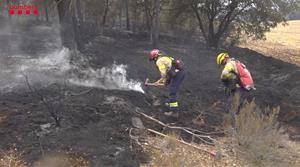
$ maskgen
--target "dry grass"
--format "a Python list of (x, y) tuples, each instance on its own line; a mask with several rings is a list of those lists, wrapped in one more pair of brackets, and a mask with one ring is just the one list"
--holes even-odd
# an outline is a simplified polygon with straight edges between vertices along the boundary
[(233, 140), (233, 145), (234, 151), (238, 158), (244, 159), (255, 166), (262, 167), (279, 167), (283, 166), (287, 167), (289, 166), (293, 167), (300, 166), (299, 157), (300, 159), (299, 150), (292, 146), (287, 136), (283, 135), (278, 127), (277, 116), (279, 112), (279, 108), (275, 108), (273, 109), (267, 108), (263, 110), (258, 107), (254, 102), (246, 103), (242, 108), (239, 115), (236, 115), (234, 119), (235, 127), (232, 134)]
[(245, 103), (240, 110), (239, 115), (234, 115), (239, 103), (239, 96), (236, 96), (230, 113), (224, 117), (224, 124), (226, 135), (225, 137), (219, 138), (217, 144), (213, 146), (203, 144), (191, 143), (199, 148), (213, 152), (221, 152), (221, 159), (217, 159), (213, 156), (200, 150), (192, 148), (177, 141), (180, 137), (173, 134), (163, 138), (150, 136), (146, 137), (147, 144), (144, 148), (146, 152), (148, 152), (151, 158), (149, 163), (142, 165), (144, 167), (211, 167), (209, 166), (218, 167), (296, 167), (300, 166), (300, 148), (299, 144), (291, 141), (289, 139), (278, 126), (277, 117), (280, 108), (268, 108), (262, 109), (256, 105), (254, 101), (250, 103)]
[(28, 165), (23, 159), (22, 160), (23, 156), (21, 152), (20, 154), (16, 148), (12, 148), (7, 151), (1, 151), (0, 154), (0, 167), (28, 167)]
[(266, 33), (267, 42), (268, 41), (274, 43), (278, 43), (283, 45), (292, 49), (300, 49), (300, 21), (290, 21), (286, 24), (288, 25), (282, 25), (282, 24), (278, 26), (270, 32)]
[[(217, 148), (222, 152), (222, 159), (217, 159), (211, 155), (201, 151), (182, 144), (175, 140), (179, 137), (175, 135), (171, 135), (165, 138), (153, 137), (147, 139), (151, 142), (151, 147), (147, 148), (148, 151), (151, 156), (151, 161), (148, 163), (141, 166), (146, 167), (239, 167), (246, 166), (245, 163), (239, 160), (232, 155), (228, 154), (225, 150), (221, 150), (221, 148)], [(216, 151), (216, 147), (214, 147), (202, 144), (198, 144), (194, 143), (194, 144), (203, 149), (212, 151)]]
[(246, 39), (239, 45), (242, 47), (246, 47), (254, 50), (263, 54), (267, 56), (269, 56), (291, 63), (296, 64), (300, 66), (300, 21), (290, 21), (285, 25), (280, 25), (274, 29), (271, 30), (271, 32), (266, 33), (266, 40), (252, 40)]
[[(67, 152), (61, 153), (63, 152), (58, 152), (58, 153), (47, 155), (40, 160), (34, 163), (33, 167), (88, 167), (90, 166), (90, 162), (81, 155), (75, 153)], [(23, 154), (19, 152), (16, 148), (12, 148), (7, 151), (1, 151), (0, 154), (0, 167), (28, 167), (32, 166), (25, 162), (23, 158)]]
[(49, 155), (47, 155), (37, 162), (34, 163), (34, 167), (90, 167), (90, 162), (81, 155), (76, 153), (68, 152), (60, 152), (56, 153), (53, 153)]

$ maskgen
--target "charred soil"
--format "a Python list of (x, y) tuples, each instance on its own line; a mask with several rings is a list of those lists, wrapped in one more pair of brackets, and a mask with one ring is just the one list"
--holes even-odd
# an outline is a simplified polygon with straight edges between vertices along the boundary
[[(23, 155), (24, 161), (32, 164), (49, 154), (60, 152), (67, 152), (78, 153), (93, 166), (137, 166), (148, 161), (149, 157), (142, 149), (132, 148), (128, 130), (132, 127), (131, 118), (138, 115), (133, 112), (137, 109), (166, 123), (173, 121), (163, 114), (165, 110), (163, 105), (168, 95), (167, 89), (159, 89), (148, 87), (144, 87), (145, 94), (133, 91), (105, 90), (97, 88), (89, 88), (60, 83), (38, 86), (36, 89), (50, 105), (54, 106), (56, 114), (60, 117), (60, 126), (56, 126), (47, 107), (36, 92), (30, 91), (24, 82), (24, 88), (0, 94), (0, 149), (4, 151), (14, 147)], [(176, 125), (194, 128), (209, 132), (210, 131), (222, 130), (223, 116), (224, 112), (223, 108), (226, 98), (219, 77), (220, 70), (215, 63), (215, 57), (219, 50), (206, 49), (201, 43), (184, 41), (179, 39), (166, 38), (162, 37), (161, 44), (161, 49), (171, 55), (182, 59), (186, 67), (186, 77), (179, 94), (180, 114)], [(300, 67), (262, 55), (249, 49), (234, 48), (229, 50), (230, 55), (244, 62), (253, 75), (257, 90), (252, 93), (258, 105), (263, 107), (270, 106), (281, 106), (279, 119), (286, 128), (291, 138), (297, 140), (300, 130), (299, 120), (300, 116)], [(147, 54), (151, 48), (147, 38), (143, 36), (136, 36), (131, 34), (111, 32), (104, 35), (96, 35), (86, 43), (82, 55), (89, 59), (89, 64), (94, 68), (99, 68), (115, 63), (127, 65), (128, 77), (142, 82), (148, 77), (153, 80), (159, 77), (154, 65), (147, 60)], [(162, 132), (162, 128), (148, 122), (147, 125)], [(218, 134), (216, 138), (222, 136)]]

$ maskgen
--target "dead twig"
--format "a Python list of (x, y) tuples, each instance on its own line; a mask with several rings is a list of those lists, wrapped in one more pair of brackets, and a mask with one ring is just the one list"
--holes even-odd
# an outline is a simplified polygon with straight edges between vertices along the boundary
[(39, 142), (41, 151), (43, 158), (45, 156), (44, 151), (42, 144), (41, 137), (39, 137)]
[(80, 92), (75, 94), (76, 93), (71, 93), (72, 96), (79, 96), (90, 93), (93, 89), (94, 91), (94, 88), (90, 88), (92, 89), (89, 89), (85, 91)]
[(48, 112), (55, 121), (55, 125), (59, 127), (60, 126), (60, 122), (61, 118), (56, 114), (56, 109), (52, 106), (54, 105), (49, 104), (42, 94), (40, 94), (40, 92), (34, 87), (30, 85), (28, 78), (26, 75), (22, 75), (25, 77), (25, 81), (27, 86), (31, 92), (32, 93), (36, 95), (42, 102), (46, 108)]
[[(185, 140), (174, 139), (178, 142), (193, 148), (198, 150), (202, 152), (204, 152), (214, 157), (219, 157), (219, 153), (217, 152), (207, 151), (209, 150), (204, 149), (190, 143), (183, 141)], [(169, 136), (159, 132), (152, 129), (150, 129), (146, 128), (146, 130), (157, 135), (164, 137), (169, 137)]]
[(211, 145), (215, 145), (217, 142), (217, 140), (216, 140), (211, 137), (207, 135), (203, 135), (199, 134), (196, 133), (201, 133), (201, 131), (195, 129), (182, 127), (172, 126), (166, 124), (154, 118), (143, 113), (137, 110), (139, 110), (138, 108), (134, 111), (138, 114), (148, 119), (149, 120), (153, 121), (167, 128), (172, 129), (181, 130), (191, 135), (195, 138), (195, 137), (207, 144)]
[(134, 130), (134, 128), (130, 128), (129, 133), (130, 138), (136, 142), (137, 144), (141, 146), (142, 144), (138, 141), (139, 137), (139, 136), (132, 135), (132, 130)]
[(130, 128), (129, 130), (130, 144), (130, 148), (132, 152), (133, 150), (133, 144), (134, 142), (139, 146), (144, 149), (143, 145), (139, 140), (140, 136), (139, 135), (135, 135), (131, 134), (133, 133), (133, 130), (140, 130), (136, 128)]

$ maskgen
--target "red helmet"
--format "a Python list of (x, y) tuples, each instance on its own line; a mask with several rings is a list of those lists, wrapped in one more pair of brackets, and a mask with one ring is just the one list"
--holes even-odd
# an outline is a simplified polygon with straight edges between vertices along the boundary
[(152, 61), (156, 59), (159, 55), (160, 51), (158, 49), (154, 49), (150, 52), (149, 59), (151, 61)]

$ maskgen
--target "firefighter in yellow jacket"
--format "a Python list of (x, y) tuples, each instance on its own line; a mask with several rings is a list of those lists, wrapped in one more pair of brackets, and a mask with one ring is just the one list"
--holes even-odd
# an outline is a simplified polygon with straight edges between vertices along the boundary
[(164, 55), (162, 52), (157, 49), (153, 49), (150, 53), (149, 58), (150, 61), (154, 61), (159, 71), (161, 76), (160, 79), (153, 83), (147, 83), (149, 82), (144, 83), (147, 85), (154, 86), (169, 86), (169, 99), (167, 103), (166, 104), (170, 111), (170, 113), (174, 113), (178, 114), (178, 107), (177, 94), (179, 90), (179, 88), (181, 84), (184, 79), (185, 75), (182, 64), (179, 60), (175, 60), (174, 58)]
[(216, 61), (218, 66), (222, 67), (222, 66), (224, 67), (221, 74), (220, 78), (224, 85), (226, 89), (226, 93), (231, 94), (232, 94), (240, 87), (238, 83), (238, 75), (237, 77), (238, 72), (236, 67), (235, 64), (235, 60), (230, 58), (228, 54), (229, 53), (220, 53), (217, 57)]
[(221, 74), (220, 78), (224, 85), (226, 94), (228, 96), (227, 109), (229, 111), (233, 102), (233, 97), (237, 94), (239, 95), (240, 99), (240, 103), (236, 112), (237, 113), (239, 113), (241, 105), (244, 101), (248, 98), (250, 90), (255, 89), (253, 85), (249, 89), (242, 86), (240, 79), (237, 63), (238, 61), (233, 58), (230, 58), (229, 54), (224, 52), (217, 55), (216, 62), (219, 67), (224, 67)]

